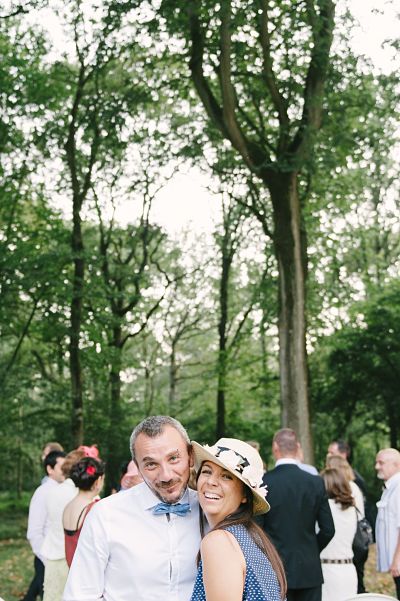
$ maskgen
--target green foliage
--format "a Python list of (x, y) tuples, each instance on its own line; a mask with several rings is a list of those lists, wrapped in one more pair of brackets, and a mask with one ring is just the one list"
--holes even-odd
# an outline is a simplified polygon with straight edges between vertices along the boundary
[(385, 289), (376, 291), (367, 301), (355, 305), (350, 312), (350, 323), (322, 341), (312, 359), (312, 389), (317, 423), (321, 425), (324, 421), (326, 435), (335, 438), (339, 437), (353, 439), (355, 443), (367, 435), (375, 442), (375, 448), (385, 443), (395, 447), (399, 446), (400, 422), (398, 391), (398, 368), (400, 357), (399, 337), (400, 333), (400, 314), (399, 310), (400, 292), (399, 280), (391, 282)]
[(19, 498), (8, 493), (0, 493), (0, 541), (7, 539), (25, 538), (27, 523), (27, 519), (30, 497), (30, 493), (25, 493)]

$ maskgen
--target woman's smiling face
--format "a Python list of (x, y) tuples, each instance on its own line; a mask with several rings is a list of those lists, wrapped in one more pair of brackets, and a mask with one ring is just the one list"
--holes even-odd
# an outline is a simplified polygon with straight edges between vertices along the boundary
[(237, 511), (240, 505), (246, 502), (246, 496), (244, 490), (244, 484), (229, 471), (210, 461), (205, 461), (200, 468), (200, 473), (197, 482), (197, 489), (199, 497), (199, 501), (203, 511), (211, 527), (219, 523), (227, 516)]

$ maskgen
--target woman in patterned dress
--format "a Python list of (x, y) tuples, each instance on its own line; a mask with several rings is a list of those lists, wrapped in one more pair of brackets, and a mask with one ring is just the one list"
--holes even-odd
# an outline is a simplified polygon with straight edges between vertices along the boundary
[(286, 581), (283, 566), (276, 550), (266, 535), (253, 521), (253, 516), (267, 512), (270, 507), (265, 498), (266, 490), (262, 487), (263, 465), (262, 460), (257, 450), (248, 444), (236, 439), (221, 438), (213, 447), (202, 446), (193, 441), (194, 458), (197, 475), (197, 488), (201, 509), (211, 529), (202, 539), (198, 572), (191, 601), (281, 601), (285, 599)]

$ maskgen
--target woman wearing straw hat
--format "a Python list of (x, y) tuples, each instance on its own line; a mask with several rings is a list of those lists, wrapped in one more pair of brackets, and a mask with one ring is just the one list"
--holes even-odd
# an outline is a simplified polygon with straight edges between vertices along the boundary
[(258, 451), (246, 443), (236, 439), (221, 438), (216, 444), (211, 447), (192, 442), (197, 476), (197, 489), (201, 508), (211, 529), (202, 540), (200, 552), (201, 558), (191, 601), (281, 601), (285, 598), (286, 588), (286, 580), (283, 567), (277, 552), (265, 534), (253, 521), (253, 516), (268, 512), (269, 506), (265, 498), (266, 490), (261, 487), (263, 472), (263, 463)]

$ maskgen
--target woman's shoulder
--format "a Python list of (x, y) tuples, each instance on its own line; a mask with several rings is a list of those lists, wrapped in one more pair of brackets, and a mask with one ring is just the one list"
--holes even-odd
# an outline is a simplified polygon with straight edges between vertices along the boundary
[(204, 567), (212, 565), (216, 568), (223, 570), (227, 565), (231, 566), (235, 566), (243, 571), (245, 570), (245, 559), (239, 543), (232, 533), (224, 529), (218, 529), (210, 532), (204, 537), (201, 543), (201, 555)]
[(238, 546), (236, 538), (232, 532), (226, 529), (217, 529), (208, 533), (203, 539), (201, 543), (201, 548), (202, 552), (211, 552), (219, 555), (225, 553), (230, 552), (233, 550), (237, 550)]

